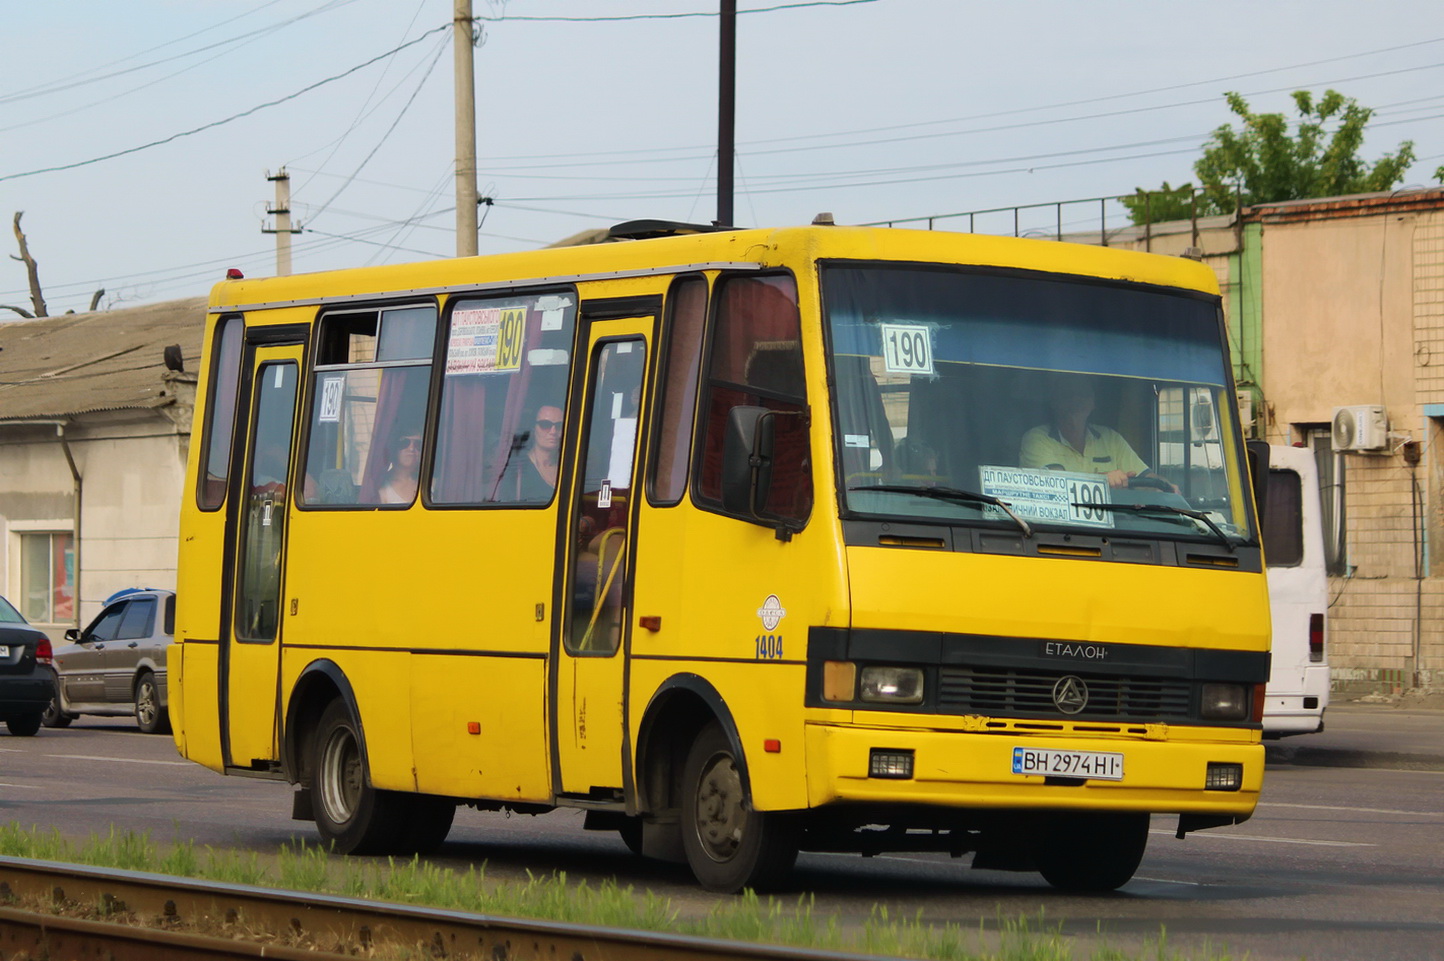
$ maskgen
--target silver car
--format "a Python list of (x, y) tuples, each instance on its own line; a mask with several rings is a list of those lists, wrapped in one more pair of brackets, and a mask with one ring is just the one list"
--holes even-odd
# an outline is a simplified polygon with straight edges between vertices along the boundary
[(57, 698), (42, 718), (47, 727), (65, 727), (80, 714), (111, 716), (134, 715), (139, 728), (146, 733), (167, 733), (170, 729), (167, 710), (166, 651), (174, 631), (175, 593), (164, 589), (128, 589), (111, 596), (100, 614), (82, 631), (70, 628), (65, 636), (68, 643), (55, 649), (54, 661), (58, 679)]

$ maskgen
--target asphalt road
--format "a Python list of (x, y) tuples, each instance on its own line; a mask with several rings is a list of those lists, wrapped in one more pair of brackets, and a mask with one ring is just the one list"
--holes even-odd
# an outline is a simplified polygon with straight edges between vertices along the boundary
[[(1333, 759), (1350, 764), (1376, 746), (1384, 763), (1398, 743), (1389, 731), (1408, 731), (1422, 745), (1438, 744), (1444, 714), (1337, 715), (1310, 755), (1307, 738), (1293, 738), (1271, 749), (1263, 801), (1254, 819), (1242, 825), (1173, 839), (1173, 819), (1156, 819), (1148, 853), (1134, 881), (1110, 896), (1080, 897), (1056, 893), (1035, 875), (977, 871), (944, 856), (802, 856), (788, 904), (801, 892), (815, 896), (814, 914), (860, 922), (881, 902), (893, 917), (915, 916), (974, 930), (1001, 917), (1040, 916), (1080, 940), (1073, 957), (1085, 959), (1100, 936), (1113, 946), (1134, 946), (1166, 929), (1168, 945), (1186, 955), (1204, 945), (1255, 959), (1437, 959), (1444, 950), (1444, 771), (1325, 764), (1329, 750), (1339, 749)], [(143, 735), (124, 719), (79, 719), (69, 730), (46, 730), (33, 739), (0, 736), (0, 822), (56, 830), (75, 841), (114, 829), (147, 832), (158, 842), (180, 839), (271, 854), (292, 838), (315, 839), (311, 825), (289, 820), (290, 790), (280, 783), (219, 776), (179, 758), (169, 738)], [(666, 896), (684, 914), (703, 913), (720, 899), (697, 889), (680, 868), (633, 858), (614, 834), (583, 832), (578, 812), (511, 818), (463, 809), (436, 862), (463, 868), (484, 862), (488, 879), (501, 880), (565, 870), (571, 879), (609, 879)]]

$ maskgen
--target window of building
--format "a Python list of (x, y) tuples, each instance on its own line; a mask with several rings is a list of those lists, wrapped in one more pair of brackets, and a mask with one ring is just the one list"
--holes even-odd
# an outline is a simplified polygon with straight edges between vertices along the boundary
[(441, 401), (434, 466), (429, 487), (429, 503), (440, 505), (544, 505), (553, 499), (563, 435), (577, 305), (577, 297), (571, 290), (460, 299), (446, 322)]
[(73, 534), (69, 532), (29, 532), (20, 534), (21, 612), (30, 623), (56, 624), (74, 621), (76, 614), (74, 588), (76, 571)]
[(415, 499), (421, 470), (425, 419), (437, 314), (433, 305), (336, 312), (321, 318), (302, 503), (307, 506), (407, 506)]
[(696, 475), (698, 499), (720, 509), (723, 447), (729, 410), (737, 406), (759, 406), (775, 412), (772, 481), (761, 515), (771, 519), (805, 521), (813, 502), (807, 409), (796, 287), (791, 275), (756, 276), (722, 277), (716, 288), (717, 307), (708, 363)]
[(654, 504), (666, 506), (678, 503), (685, 492), (707, 301), (707, 286), (704, 277), (681, 277), (674, 283), (669, 297), (659, 402), (652, 471), (651, 499)]

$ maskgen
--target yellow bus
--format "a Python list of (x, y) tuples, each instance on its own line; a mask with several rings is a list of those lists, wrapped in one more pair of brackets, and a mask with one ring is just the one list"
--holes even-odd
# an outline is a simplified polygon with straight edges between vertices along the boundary
[(342, 853), (428, 851), (444, 841), (458, 805), (526, 813), (583, 808), (588, 828), (617, 831), (637, 854), (687, 863), (702, 885), (722, 892), (781, 884), (799, 851), (971, 851), (974, 866), (1037, 871), (1055, 887), (1103, 890), (1128, 882), (1144, 853), (1151, 815), (1176, 815), (1178, 835), (1249, 818), (1262, 783), (1261, 699), (1269, 672), (1269, 610), (1254, 504), (1257, 482), (1238, 425), (1217, 282), (1197, 261), (1051, 242), (835, 225), (726, 231), (635, 221), (593, 246), (219, 283), (212, 294), (182, 523), (176, 642), (170, 655), (174, 733), (182, 755), (224, 774), (279, 779), (296, 785), (293, 812)]

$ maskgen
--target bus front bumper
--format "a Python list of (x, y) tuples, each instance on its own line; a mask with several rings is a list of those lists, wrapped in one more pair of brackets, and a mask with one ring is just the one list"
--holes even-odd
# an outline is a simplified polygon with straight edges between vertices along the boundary
[[(1248, 817), (1256, 805), (1264, 774), (1263, 745), (1230, 740), (1157, 740), (964, 731), (811, 723), (806, 726), (809, 805), (815, 807), (836, 803), (918, 804), (960, 808), (1138, 811)], [(1042, 775), (1014, 773), (1015, 749), (1121, 755), (1121, 776), (1117, 779), (1046, 777)], [(1238, 764), (1236, 789), (1206, 790), (1207, 776)], [(874, 768), (875, 754), (889, 760), (911, 757), (910, 777), (895, 768), (880, 773)]]

